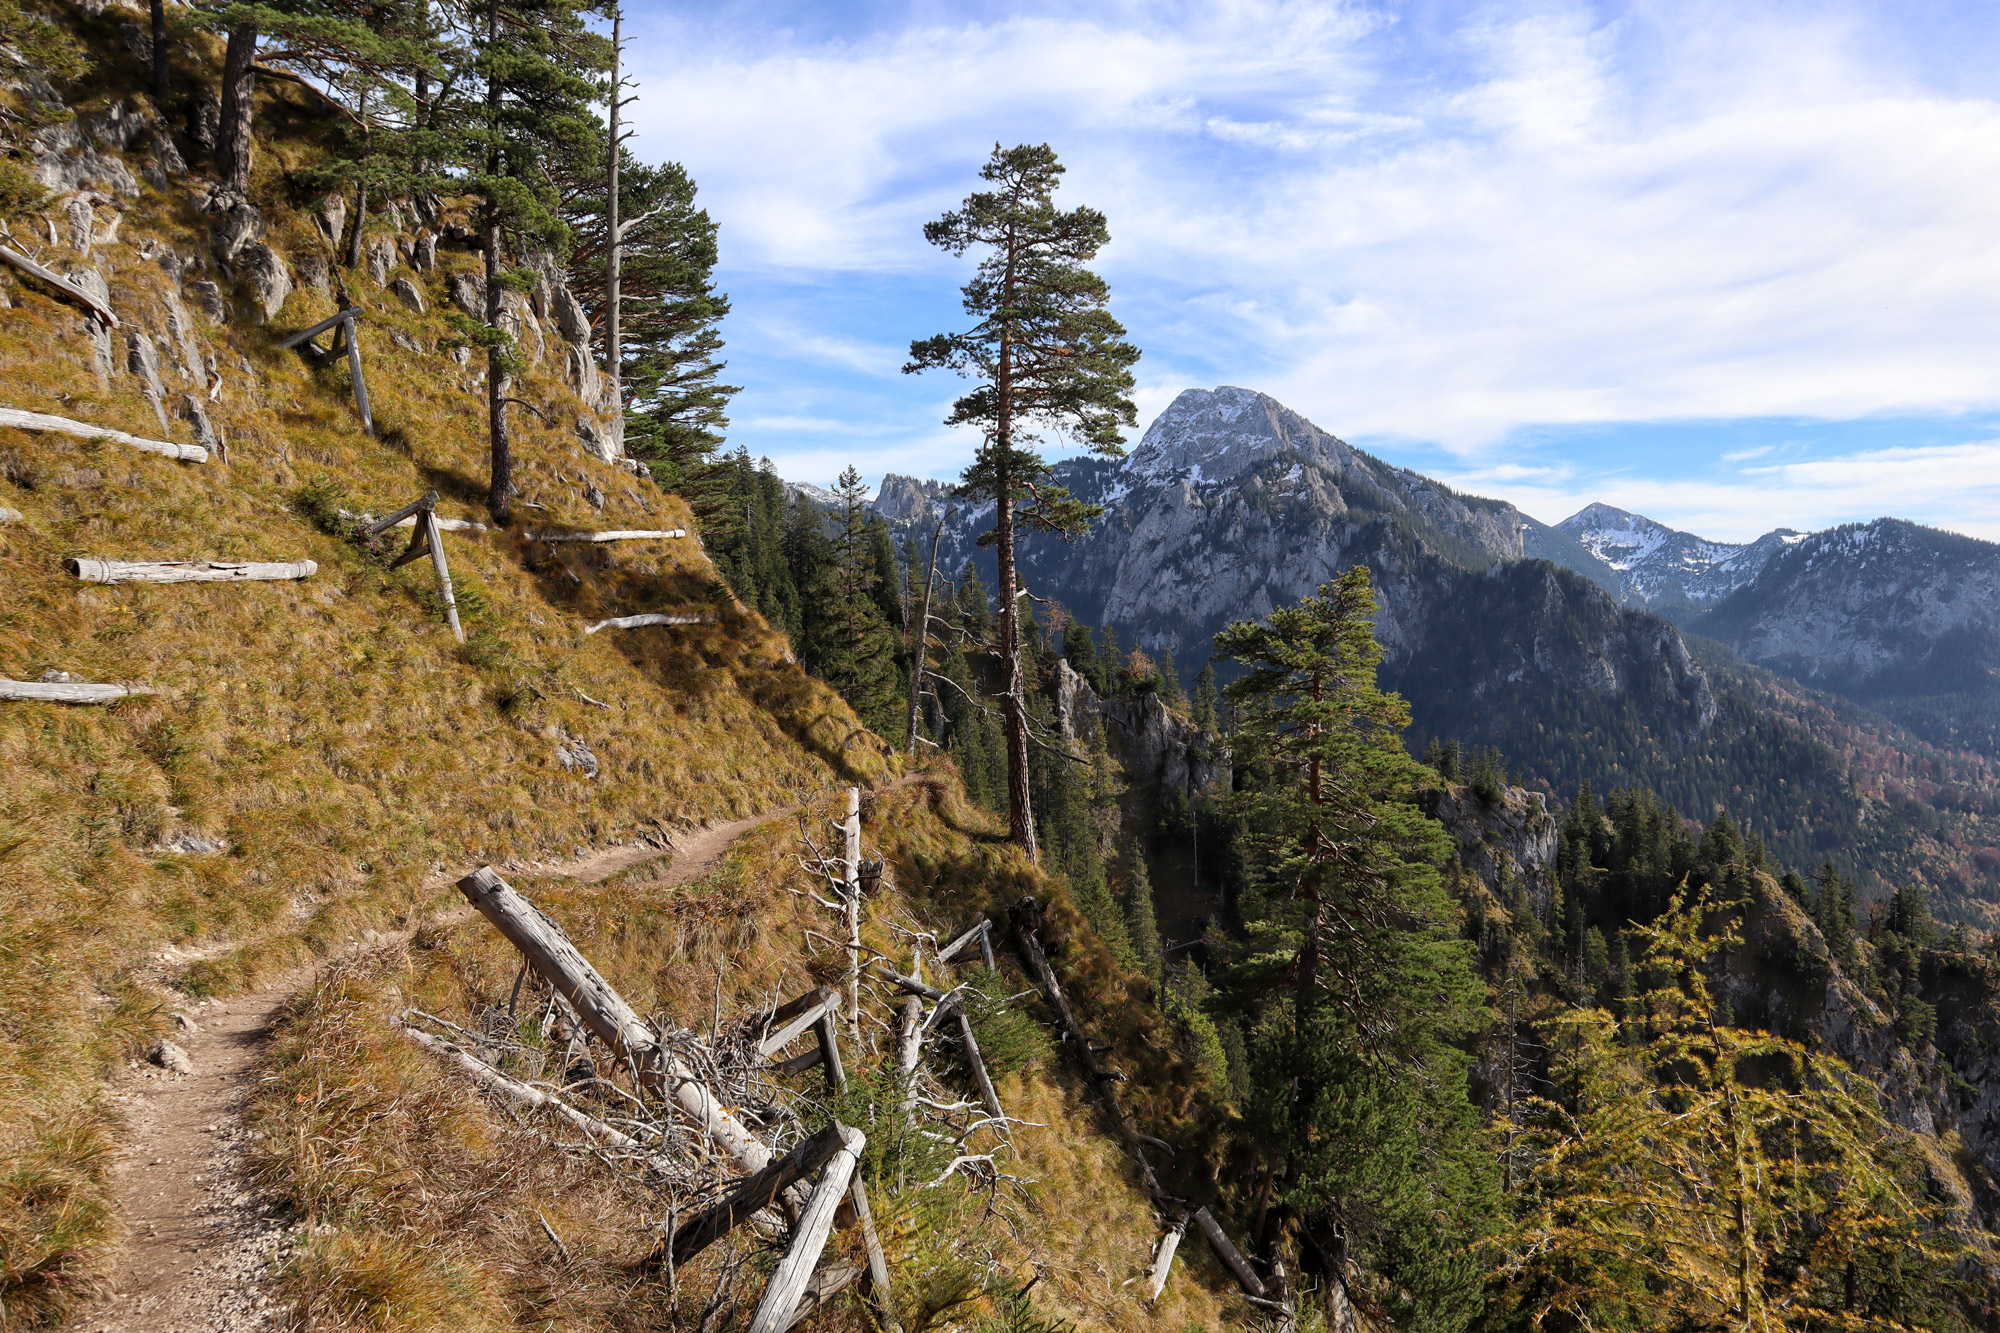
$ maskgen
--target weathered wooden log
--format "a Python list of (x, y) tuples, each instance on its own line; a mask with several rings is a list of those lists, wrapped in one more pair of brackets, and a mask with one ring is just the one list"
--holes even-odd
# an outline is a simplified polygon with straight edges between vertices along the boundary
[(772, 1057), (808, 1028), (816, 1024), (837, 1001), (837, 995), (831, 988), (821, 987), (807, 992), (773, 1012), (765, 1022), (783, 1023), (781, 1027), (758, 1042), (757, 1053), (766, 1058)]
[(848, 952), (846, 1016), (851, 1034), (858, 1044), (860, 1038), (860, 977), (862, 961), (861, 928), (862, 889), (861, 882), (861, 835), (860, 792), (858, 786), (850, 786), (848, 793), (848, 810), (843, 826), (844, 843), (843, 862), (843, 900)]
[(967, 1060), (989, 1114), (1001, 1122), (1000, 1133), (1006, 1134), (1005, 1116), (989, 1076), (968, 1015), (963, 1004), (958, 1004), (955, 1015)]
[[(786, 1328), (798, 1328), (823, 1311), (829, 1302), (853, 1283), (864, 1271), (862, 1266), (848, 1263), (830, 1266), (815, 1273), (806, 1288)], [(897, 1326), (890, 1320), (888, 1327), (891, 1333), (899, 1333)]]
[(863, 1181), (857, 1173), (850, 1186), (850, 1198), (856, 1218), (861, 1228), (865, 1250), (871, 1297), (887, 1333), (901, 1333), (900, 1325), (895, 1319), (886, 1259), (874, 1221)]
[(912, 995), (936, 1002), (940, 1002), (947, 998), (948, 993), (912, 977), (884, 968), (881, 973), (895, 985)]
[(620, 1057), (631, 1061), (648, 1087), (670, 1096), (702, 1126), (711, 1139), (750, 1173), (761, 1170), (770, 1163), (772, 1151), (735, 1118), (682, 1060), (661, 1048), (653, 1032), (554, 924), (491, 869), (482, 868), (457, 881), (462, 894), (520, 951), (534, 969), (568, 1000), (584, 1023)]
[(370, 520), (363, 530), (363, 536), (372, 536), (395, 527), (406, 526), (416, 526), (421, 515), (434, 509), (439, 497), (437, 491), (433, 490), (384, 518)]
[(779, 1074), (789, 1075), (801, 1073), (819, 1066), (825, 1060), (825, 1053), (819, 1042), (815, 1044), (800, 1055), (777, 1063), (770, 1067)]
[(912, 1078), (921, 1060), (921, 1038), (923, 1031), (923, 1017), (921, 1000), (913, 996), (905, 999), (899, 1011), (899, 1031), (897, 1053), (898, 1076), (906, 1082)]
[(608, 628), (629, 629), (651, 626), (671, 626), (715, 623), (715, 617), (708, 615), (647, 613), (635, 615), (609, 618), (587, 626), (584, 633), (591, 635)]
[(831, 1090), (837, 1097), (847, 1092), (847, 1082), (838, 1046), (838, 1032), (830, 1010), (823, 1011), (816, 1025), (818, 1033), (818, 1046), (822, 1054), (827, 1079)]
[(305, 579), (316, 573), (318, 565), (312, 560), (289, 562), (244, 562), (198, 561), (129, 562), (70, 557), (64, 561), (65, 568), (83, 582), (103, 584), (268, 581), (293, 581)]
[(792, 1244), (777, 1267), (750, 1322), (749, 1333), (780, 1333), (789, 1328), (819, 1261), (841, 1203), (847, 1197), (860, 1154), (866, 1143), (865, 1135), (854, 1129), (839, 1125), (844, 1143), (826, 1164), (794, 1232)]
[(1178, 1214), (1170, 1220), (1161, 1237), (1151, 1264), (1146, 1272), (1147, 1286), (1146, 1301), (1150, 1304), (1158, 1300), (1164, 1289), (1180, 1242), (1185, 1233), (1189, 1218), (1184, 1214)]
[(458, 642), (462, 644), (466, 642), (455, 602), (455, 594), (445, 555), (441, 531), (434, 511), (426, 509), (419, 530), (425, 532), (439, 592), (449, 626)]
[(322, 333), (355, 317), (362, 313), (359, 307), (348, 307), (306, 329), (293, 334), (277, 343), (278, 350), (288, 350), (305, 343)]
[[(675, 1265), (683, 1264), (761, 1211), (771, 1206), (791, 1185), (813, 1174), (846, 1146), (842, 1127), (836, 1123), (814, 1134), (758, 1172), (741, 1181), (725, 1199), (683, 1223), (672, 1235), (671, 1252)], [(655, 1267), (669, 1247), (664, 1243), (647, 1262)]]
[(89, 440), (100, 439), (181, 461), (206, 462), (210, 452), (203, 446), (178, 444), (135, 436), (128, 433), (53, 415), (0, 407), (0, 426), (36, 432), (65, 434)]
[[(442, 517), (436, 517), (438, 528), (447, 532), (469, 532), (482, 533), (489, 530), (487, 526), (480, 522)], [(368, 530), (372, 531), (413, 527), (417, 521), (413, 513)], [(359, 520), (365, 523), (374, 523), (372, 517), (364, 513), (341, 510), (341, 517)]]
[(534, 532), (527, 534), (528, 540), (549, 543), (605, 543), (628, 540), (681, 538), (686, 536), (686, 529), (667, 530), (612, 530), (597, 532), (566, 532), (552, 531)]
[[(484, 1087), (528, 1107), (549, 1111), (599, 1143), (615, 1148), (645, 1152), (645, 1146), (616, 1128), (575, 1109), (555, 1096), (504, 1075), (454, 1043), (418, 1029), (402, 1019), (398, 1025), (405, 1035), (418, 1045), (449, 1060), (462, 1072)], [(665, 1160), (655, 1157), (655, 1161), (664, 1168)]]
[(1216, 1255), (1232, 1273), (1247, 1294), (1255, 1298), (1267, 1298), (1269, 1293), (1264, 1283), (1238, 1249), (1234, 1246), (1205, 1206), (1196, 1210), (1191, 1218)]
[(24, 255), (6, 246), (0, 246), (0, 259), (50, 285), (62, 296), (82, 305), (111, 328), (119, 328), (120, 322), (111, 308), (83, 289)]
[(349, 312), (345, 322), (347, 355), (356, 403), (366, 433), (373, 438), (375, 433), (372, 418), (372, 411), (364, 374), (358, 338), (358, 329), (353, 313)]
[(124, 697), (156, 694), (151, 687), (92, 683), (31, 682), (0, 680), (0, 701), (38, 701), (71, 704), (95, 704), (108, 703)]
[[(940, 962), (950, 962), (968, 945), (976, 939), (983, 940), (990, 930), (991, 921), (982, 919), (937, 952), (937, 956)], [(991, 964), (990, 952), (987, 957), (989, 968)]]

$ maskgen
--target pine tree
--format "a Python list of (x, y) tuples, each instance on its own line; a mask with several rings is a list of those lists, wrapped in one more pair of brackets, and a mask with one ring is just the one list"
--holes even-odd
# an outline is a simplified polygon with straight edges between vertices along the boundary
[(1255, 1142), (1275, 1177), (1285, 1227), (1328, 1293), (1346, 1281), (1337, 1256), (1347, 1255), (1386, 1278), (1381, 1299), (1398, 1325), (1459, 1328), (1477, 1307), (1477, 1268), (1466, 1244), (1484, 1229), (1495, 1203), (1494, 1164), (1478, 1145), (1464, 1055), (1453, 1045), (1473, 1031), (1484, 999), (1439, 872), (1450, 839), (1413, 805), (1421, 771), (1402, 746), (1407, 707), (1375, 684), (1381, 651), (1373, 637), (1374, 595), (1365, 569), (1356, 568), (1261, 622), (1238, 622), (1217, 635), (1217, 650), (1247, 669), (1224, 693), (1240, 707), (1235, 749), (1244, 787), (1228, 799), (1229, 811), (1244, 822), (1251, 886), (1241, 899), (1248, 939), (1222, 983), (1236, 1012), (1254, 1016), (1250, 1057), (1256, 1093), (1247, 1104)]
[(995, 188), (968, 196), (962, 207), (925, 226), (926, 240), (958, 256), (978, 246), (984, 253), (975, 276), (964, 288), (964, 308), (976, 321), (970, 330), (913, 342), (906, 373), (945, 367), (973, 377), (979, 386), (957, 401), (946, 424), (978, 426), (985, 437), (963, 479), (966, 490), (995, 500), (1000, 660), (1006, 677), (1001, 697), (1007, 743), (1010, 835), (1033, 858), (1037, 855), (1028, 774), (1028, 724), (1021, 662), (1016, 570), (1018, 530), (1074, 534), (1101, 512), (1049, 483), (1050, 465), (1032, 446), (1036, 427), (1055, 429), (1102, 456), (1122, 455), (1120, 427), (1135, 423), (1131, 367), (1140, 355), (1108, 311), (1108, 287), (1086, 266), (1110, 239), (1104, 215), (1088, 208), (1060, 211), (1053, 201), (1063, 169), (1048, 146), (997, 147), (980, 176)]
[(1163, 648), (1157, 667), (1160, 683), (1159, 687), (1162, 701), (1171, 712), (1180, 712), (1185, 709), (1187, 701), (1171, 648)]
[(1201, 731), (1212, 734), (1218, 731), (1219, 723), (1217, 705), (1219, 696), (1213, 664), (1205, 661), (1196, 681), (1191, 707), (1191, 722)]
[(1158, 925), (1154, 895), (1144, 854), (1136, 844), (1128, 843), (1119, 857), (1125, 883), (1124, 917), (1126, 933), (1138, 962), (1150, 974), (1158, 978), (1164, 959), (1164, 948)]
[(842, 694), (866, 724), (885, 737), (900, 740), (900, 682), (896, 668), (896, 639), (874, 595), (879, 583), (875, 553), (875, 537), (865, 508), (866, 488), (857, 469), (850, 465), (836, 482), (839, 529), (831, 545), (830, 577), (825, 586), (830, 602), (823, 614), (808, 621), (824, 638), (808, 646), (808, 653), (819, 665), (819, 673)]

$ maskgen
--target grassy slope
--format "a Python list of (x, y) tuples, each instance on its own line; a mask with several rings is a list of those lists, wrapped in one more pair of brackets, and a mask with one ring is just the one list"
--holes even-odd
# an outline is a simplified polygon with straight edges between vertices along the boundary
[[(445, 272), (396, 271), (426, 290), (432, 313), (413, 315), (362, 272), (343, 275), (358, 304), (381, 440), (359, 430), (344, 367), (313, 370), (274, 338), (333, 312), (333, 299), (302, 285), (267, 330), (239, 291), (228, 323), (193, 317), (225, 380), (209, 411), (230, 440), (229, 461), (194, 466), (71, 438), (0, 431), (0, 501), (26, 517), (0, 529), (0, 676), (31, 679), (46, 669), (154, 685), (163, 693), (106, 708), (0, 707), (0, 1323), (59, 1314), (116, 1255), (104, 1170), (118, 1129), (101, 1091), (106, 1073), (160, 1032), (177, 995), (234, 992), (341, 949), (365, 927), (407, 925), (450, 897), (444, 869), (627, 841), (654, 828), (769, 809), (841, 782), (885, 777), (896, 764), (831, 693), (792, 666), (782, 637), (733, 603), (693, 540), (549, 552), (504, 533), (448, 537), (472, 644), (459, 649), (436, 616), (425, 562), (389, 573), (381, 556), (322, 530), (305, 509), (387, 509), (436, 487), (447, 515), (478, 518), (485, 417), (473, 373), (445, 355)], [(571, 1164), (523, 1156), (505, 1121), (432, 1066), (382, 1046), (386, 978), (410, 968), (416, 988), (442, 985), (423, 950), (341, 968), (312, 989), (281, 1052), (282, 1077), (310, 1069), (356, 1095), (311, 1111), (351, 1116), (382, 1079), (421, 1090), (430, 1115), (416, 1139), (468, 1187), (519, 1157), (521, 1178), (564, 1185), (560, 1219), (583, 1207), (627, 1258), (641, 1223), (618, 1219), (616, 1188)], [(1143, 1264), (1153, 1228), (1117, 1154), (1101, 1136), (1074, 1134), (1077, 1095), (1066, 1071), (1028, 1069), (1002, 1089), (1017, 1112), (1055, 1127), (1022, 1132), (1023, 1175), (1039, 1178), (1040, 1239), (1017, 1242), (991, 1217), (966, 1233), (1026, 1274), (1037, 1255), (1051, 1266), (1040, 1296), (1093, 1324), (1152, 1325), (1119, 1284)], [(645, 875), (557, 900), (587, 948), (617, 939), (606, 966), (625, 985), (642, 957), (661, 971), (634, 995), (683, 1018), (708, 1013), (718, 961), (739, 969), (738, 1001), (814, 966), (769, 875), (745, 897), (742, 861), (720, 881), (632, 912)], [(272, 1161), (306, 1207), (350, 1223), (311, 1252), (386, 1255), (351, 1271), (396, 1278), (415, 1323), (429, 1300), (497, 1325), (554, 1311), (591, 1323), (614, 1319), (581, 1268), (531, 1284), (514, 1271), (522, 1213), (410, 1260), (388, 1226), (355, 1209), (305, 1161)], [(528, 523), (598, 528), (687, 526), (681, 501), (585, 455), (570, 429), (581, 406), (559, 381), (562, 343), (553, 336), (517, 391), (550, 412), (554, 426), (517, 415), (517, 466)], [(0, 325), (5, 404), (161, 435), (117, 344), (118, 374), (101, 381), (77, 311), (8, 275)], [(92, 255), (126, 324), (165, 335), (166, 248), (196, 260), (227, 290), (184, 182), (133, 202), (116, 241)], [(263, 83), (258, 191), (276, 248), (293, 262), (328, 247), (305, 215), (285, 207), (280, 171), (308, 156), (316, 112), (296, 89)], [(317, 577), (287, 584), (84, 587), (60, 569), (69, 557), (316, 559)], [(914, 803), (898, 844), (910, 874), (955, 885), (939, 923), (966, 915), (968, 885), (1000, 902), (991, 875), (1008, 857)], [(324, 1313), (375, 1325), (396, 1302), (341, 1287), (330, 1257), (293, 1275)], [(583, 636), (586, 620), (638, 610), (697, 608), (718, 613), (716, 626)], [(492, 940), (461, 926), (427, 956), (481, 959), (461, 1003), (508, 966)], [(1215, 1298), (1193, 1287), (1161, 1312), (1169, 1326), (1213, 1323)], [(556, 763), (563, 735), (587, 740), (603, 769), (591, 782)], [(352, 1150), (408, 1162), (387, 1124)], [(226, 843), (220, 856), (166, 850), (188, 830)], [(100, 87), (137, 86), (103, 40)], [(1127, 1002), (1110, 1029), (1138, 1033), (1153, 1020)], [(83, 262), (61, 246), (37, 245), (59, 271)], [(787, 863), (771, 843), (748, 862), (773, 872)], [(189, 388), (162, 355), (171, 399)], [(581, 497), (587, 482), (607, 497), (600, 513)], [(472, 255), (443, 253), (444, 270), (472, 266)]]

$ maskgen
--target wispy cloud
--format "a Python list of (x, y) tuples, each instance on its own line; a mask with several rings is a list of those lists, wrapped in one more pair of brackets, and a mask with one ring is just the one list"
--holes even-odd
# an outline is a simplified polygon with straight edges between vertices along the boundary
[[(932, 439), (927, 474), (954, 472), (973, 441), (934, 434), (940, 386), (891, 374), (900, 340), (951, 326), (966, 265), (922, 244), (920, 224), (961, 198), (994, 141), (1050, 140), (1071, 167), (1065, 197), (1105, 209), (1115, 238), (1104, 258), (1117, 310), (1144, 348), (1142, 405), (1149, 415), (1188, 384), (1238, 383), (1265, 389), (1337, 433), (1442, 446), (1479, 485), (1556, 501), (1575, 483), (1625, 487), (1580, 497), (1706, 516), (1719, 535), (1763, 515), (1801, 526), (1866, 493), (1800, 472), (1693, 477), (1677, 456), (1579, 462), (1567, 480), (1501, 471), (1523, 426), (1788, 416), (1837, 418), (1988, 410), (2000, 398), (2000, 80), (1980, 12), (1940, 10), (1920, 24), (1904, 9), (1833, 3), (1529, 3), (1440, 9), (1223, 0), (1220, 4), (885, 8), (849, 20), (728, 7), (707, 18), (655, 13), (637, 112), (647, 153), (688, 161), (723, 229), (725, 280), (736, 302), (740, 429), (756, 452), (789, 449), (782, 417), (843, 417), (895, 439)], [(1892, 492), (1913, 516), (1970, 512), (1935, 468), (1909, 461), (1917, 480)], [(862, 284), (896, 283), (897, 296), (865, 307), (850, 295)], [(782, 286), (782, 317), (759, 305)]]

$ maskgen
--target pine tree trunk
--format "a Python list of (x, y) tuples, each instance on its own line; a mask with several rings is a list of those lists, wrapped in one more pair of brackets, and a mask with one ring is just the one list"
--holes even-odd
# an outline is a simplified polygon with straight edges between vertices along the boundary
[(150, 0), (151, 52), (151, 99), (157, 112), (164, 116), (169, 94), (169, 60), (164, 0)]
[(611, 89), (609, 104), (609, 146), (608, 150), (606, 292), (605, 312), (606, 326), (605, 373), (608, 397), (623, 414), (622, 390), (621, 289), (622, 245), (620, 234), (620, 123), (622, 43), (622, 5), (613, 9)]
[(224, 62), (216, 156), (216, 163), (225, 189), (246, 198), (249, 190), (252, 152), (251, 137), (253, 110), (254, 62), (258, 40), (258, 28), (246, 24), (233, 27), (228, 36)]
[[(1012, 491), (1012, 338), (1003, 329), (996, 370), (995, 469), (996, 521), (1000, 643), (1006, 682), (1002, 705), (1006, 746), (1010, 837), (1025, 850), (1031, 862), (1038, 861), (1029, 782), (1026, 713), (1019, 647), (1018, 591), (1016, 586), (1014, 497)], [(1004, 299), (1013, 301), (1015, 258), (1010, 248)]]
[[(496, 521), (504, 524), (510, 517), (512, 496), (511, 449), (505, 409), (509, 386), (506, 370), (506, 349), (496, 342), (488, 347), (488, 399), (491, 463), (489, 509)], [(499, 201), (491, 186), (484, 204), (483, 252), (485, 287), (485, 318), (489, 330), (498, 331), (503, 307), (499, 278), (502, 235)], [(498, 82), (490, 76), (486, 96), (489, 132), (498, 133), (501, 91)], [(489, 56), (498, 43), (499, 0), (490, 0), (486, 43)], [(498, 177), (502, 163), (497, 140), (488, 151), (487, 169), (489, 177)]]
[(351, 269), (357, 269), (363, 261), (363, 230), (365, 225), (368, 194), (366, 181), (356, 183), (355, 216), (345, 264)]

